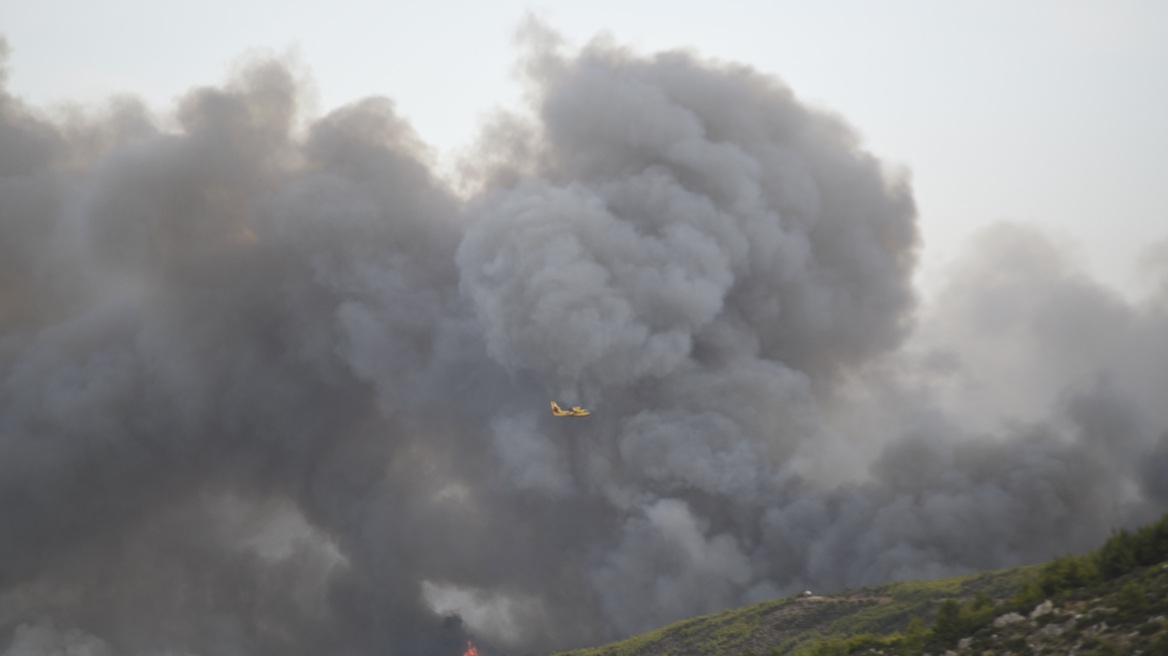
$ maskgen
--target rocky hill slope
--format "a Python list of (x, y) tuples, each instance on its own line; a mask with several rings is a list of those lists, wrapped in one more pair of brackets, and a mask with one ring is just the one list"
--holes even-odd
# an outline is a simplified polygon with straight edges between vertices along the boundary
[(787, 655), (836, 656), (855, 654), (889, 656), (1014, 654), (1020, 656), (1043, 654), (1168, 656), (1168, 515), (1134, 532), (1118, 531), (1100, 548), (1088, 554), (1055, 559), (1046, 564), (945, 579), (906, 582), (822, 596), (806, 593), (688, 620), (602, 647), (566, 652), (560, 656), (775, 656)]

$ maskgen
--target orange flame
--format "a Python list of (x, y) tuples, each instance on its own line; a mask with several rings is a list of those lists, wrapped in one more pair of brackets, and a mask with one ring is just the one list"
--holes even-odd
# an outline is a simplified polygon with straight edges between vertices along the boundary
[(469, 640), (468, 642), (468, 649), (464, 652), (463, 656), (479, 656), (479, 652), (477, 650)]

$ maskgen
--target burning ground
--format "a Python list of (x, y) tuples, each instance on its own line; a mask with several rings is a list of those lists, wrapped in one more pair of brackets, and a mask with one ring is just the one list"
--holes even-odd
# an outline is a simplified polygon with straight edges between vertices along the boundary
[[(910, 285), (919, 246), (909, 176), (875, 158), (843, 119), (805, 104), (774, 77), (678, 51), (645, 57), (602, 39), (569, 53), (545, 27), (528, 26), (521, 60), (531, 111), (492, 119), (453, 181), (438, 175), (426, 148), (385, 98), (370, 98), (319, 117), (306, 115), (301, 69), (281, 60), (253, 60), (221, 86), (194, 88), (163, 116), (126, 97), (102, 107), (52, 113), (0, 94), (0, 624), (11, 654), (458, 654), (471, 635), (487, 655), (590, 645), (689, 616), (780, 595), (1020, 564), (1096, 545), (1111, 527), (1147, 520), (1168, 507), (1168, 249), (1150, 250), (1147, 265), (1157, 291), (1133, 302), (1095, 283), (1061, 247), (1029, 227), (1005, 224), (983, 232), (955, 267), (936, 302), (922, 307)], [(549, 398), (593, 409), (589, 419), (555, 421), (546, 410)]]

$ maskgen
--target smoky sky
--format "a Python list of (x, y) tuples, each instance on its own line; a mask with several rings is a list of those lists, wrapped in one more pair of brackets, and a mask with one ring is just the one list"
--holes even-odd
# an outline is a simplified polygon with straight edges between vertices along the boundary
[[(0, 92), (0, 647), (12, 655), (458, 654), (471, 638), (488, 654), (519, 654), (590, 645), (682, 618), (809, 588), (823, 590), (1014, 565), (1091, 547), (1113, 528), (1145, 520), (1168, 508), (1168, 249), (1149, 251), (1156, 292), (1134, 302), (1092, 281), (1074, 254), (1027, 225), (999, 224), (976, 237), (931, 304), (920, 303), (910, 282), (921, 246), (909, 173), (872, 155), (845, 119), (803, 102), (775, 76), (681, 51), (644, 56), (603, 38), (569, 53), (549, 29), (533, 23), (522, 30), (520, 64), (529, 108), (490, 119), (454, 175), (439, 175), (431, 153), (385, 97), (371, 97), (318, 117), (309, 113), (309, 85), (299, 65), (276, 58), (250, 58), (223, 85), (194, 88), (161, 114), (126, 96), (97, 107), (47, 110)], [(588, 419), (553, 419), (548, 401), (591, 408)]]

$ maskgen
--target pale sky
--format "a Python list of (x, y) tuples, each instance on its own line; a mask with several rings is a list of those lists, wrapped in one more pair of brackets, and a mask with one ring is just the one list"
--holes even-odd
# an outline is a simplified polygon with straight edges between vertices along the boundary
[(35, 105), (49, 107), (68, 102), (96, 103), (115, 93), (133, 93), (163, 112), (191, 86), (220, 83), (240, 56), (252, 51), (295, 52), (316, 83), (321, 112), (369, 95), (389, 95), (420, 135), (444, 156), (469, 143), (492, 108), (517, 105), (521, 89), (511, 73), (517, 54), (511, 35), (530, 10), (578, 46), (603, 31), (644, 53), (683, 47), (710, 58), (747, 64), (785, 80), (801, 98), (846, 117), (880, 158), (911, 169), (925, 242), (919, 283), (932, 290), (942, 264), (956, 255), (962, 241), (980, 225), (1004, 219), (1038, 223), (1076, 243), (1092, 273), (1133, 296), (1142, 290), (1136, 262), (1149, 245), (1168, 237), (1168, 1), (896, 1), (780, 2), (651, 0), (370, 2), (359, 0), (207, 0), (197, 3), (165, 3), (143, 0), (0, 0), (0, 30), (11, 46), (9, 91)]

